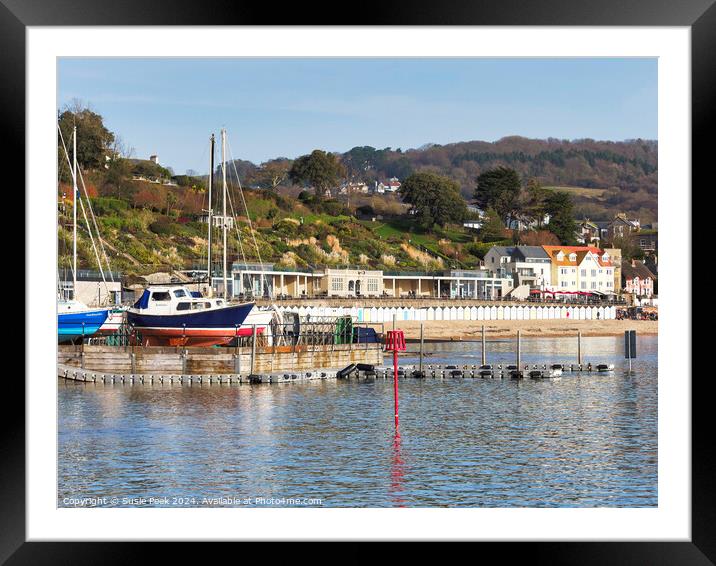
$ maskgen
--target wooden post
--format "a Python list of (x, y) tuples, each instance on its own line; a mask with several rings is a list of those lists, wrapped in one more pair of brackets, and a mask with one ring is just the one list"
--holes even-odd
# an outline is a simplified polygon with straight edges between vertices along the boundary
[(420, 339), (419, 362), (419, 371), (422, 376), (423, 368), (423, 334), (424, 326), (423, 322), (421, 322), (420, 327)]
[(255, 367), (256, 345), (256, 327), (255, 323), (252, 327), (252, 344), (251, 357), (250, 372), (253, 376)]
[(521, 356), (521, 331), (517, 329), (517, 368), (519, 372), (520, 370)]
[(487, 361), (486, 360), (486, 350), (485, 329), (485, 325), (482, 325), (481, 331), (482, 353), (481, 359), (482, 361), (482, 365), (486, 365)]
[(581, 331), (579, 331), (578, 334), (578, 363), (581, 367), (582, 361), (582, 355), (581, 340), (582, 336), (581, 335)]

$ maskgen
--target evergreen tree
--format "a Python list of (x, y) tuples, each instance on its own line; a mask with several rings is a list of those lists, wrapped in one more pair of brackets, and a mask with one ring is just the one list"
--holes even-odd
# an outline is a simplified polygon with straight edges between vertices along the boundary
[(459, 184), (449, 178), (428, 172), (414, 173), (406, 178), (400, 187), (399, 192), (405, 202), (411, 205), (418, 223), (422, 227), (428, 229), (436, 224), (442, 226), (451, 222), (461, 222), (466, 218), (467, 212), (466, 204), (460, 193)]
[(493, 208), (498, 213), (506, 224), (514, 214), (520, 210), (521, 182), (519, 175), (514, 169), (501, 166), (484, 172), (477, 177), (477, 185), (474, 195), (477, 204), (483, 209)]
[(552, 191), (545, 200), (545, 211), (550, 216), (548, 228), (560, 241), (564, 245), (570, 245), (575, 243), (575, 233), (577, 229), (574, 219), (574, 207), (572, 197), (567, 193), (559, 191)]

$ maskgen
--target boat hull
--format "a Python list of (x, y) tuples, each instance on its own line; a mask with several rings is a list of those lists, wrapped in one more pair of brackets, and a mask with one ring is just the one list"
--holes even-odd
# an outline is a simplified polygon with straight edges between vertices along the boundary
[(58, 313), (58, 343), (67, 343), (91, 336), (97, 333), (106, 320), (108, 315), (107, 309), (92, 310), (75, 312)]
[(253, 307), (253, 303), (249, 303), (216, 309), (171, 315), (155, 315), (138, 313), (131, 310), (127, 312), (127, 320), (136, 330), (139, 336), (138, 343), (147, 346), (205, 346), (224, 345), (240, 334), (242, 324)]
[(97, 333), (101, 335), (108, 335), (117, 332), (121, 326), (124, 320), (124, 311), (120, 310), (112, 310), (108, 311), (108, 315), (104, 323), (99, 328)]

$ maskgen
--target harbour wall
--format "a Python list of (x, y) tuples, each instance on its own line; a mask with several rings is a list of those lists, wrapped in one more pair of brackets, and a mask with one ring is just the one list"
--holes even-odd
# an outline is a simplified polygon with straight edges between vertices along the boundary
[[(57, 364), (84, 368), (99, 372), (127, 374), (164, 374), (191, 375), (236, 374), (249, 375), (252, 371), (252, 351), (250, 347), (225, 348), (190, 348), (129, 346), (125, 347), (90, 345), (58, 345)], [(256, 348), (252, 373), (263, 373), (314, 370), (320, 368), (341, 368), (353, 363), (380, 364), (384, 361), (381, 344), (348, 344), (315, 346), (303, 345)]]
[(616, 306), (580, 306), (558, 305), (553, 306), (533, 305), (513, 305), (417, 306), (377, 306), (355, 305), (331, 306), (298, 304), (282, 304), (276, 307), (281, 311), (298, 311), (301, 316), (317, 317), (350, 315), (360, 323), (389, 323), (394, 320), (401, 321), (464, 320), (468, 321), (499, 320), (550, 320), (554, 319), (577, 320), (607, 320), (616, 318)]

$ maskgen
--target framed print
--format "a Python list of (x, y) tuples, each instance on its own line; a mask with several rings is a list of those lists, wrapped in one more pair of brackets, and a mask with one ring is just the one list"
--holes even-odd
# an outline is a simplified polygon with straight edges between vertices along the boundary
[(8, 397), (26, 416), (5, 413), (1, 555), (8, 564), (146, 559), (157, 552), (143, 541), (490, 541), (556, 563), (714, 563), (713, 449), (705, 379), (692, 379), (691, 280), (691, 186), (706, 183), (706, 136), (713, 122), (715, 9), (708, 0), (655, 8), (645, 1), (594, 6), (553, 1), (517, 5), (461, 2), (449, 7), (381, 4), (344, 25), (311, 21), (291, 6), (270, 16), (263, 7), (177, 4), (159, 7), (4, 1), (1, 8), (7, 169), (25, 189), (25, 380), (7, 378)]

